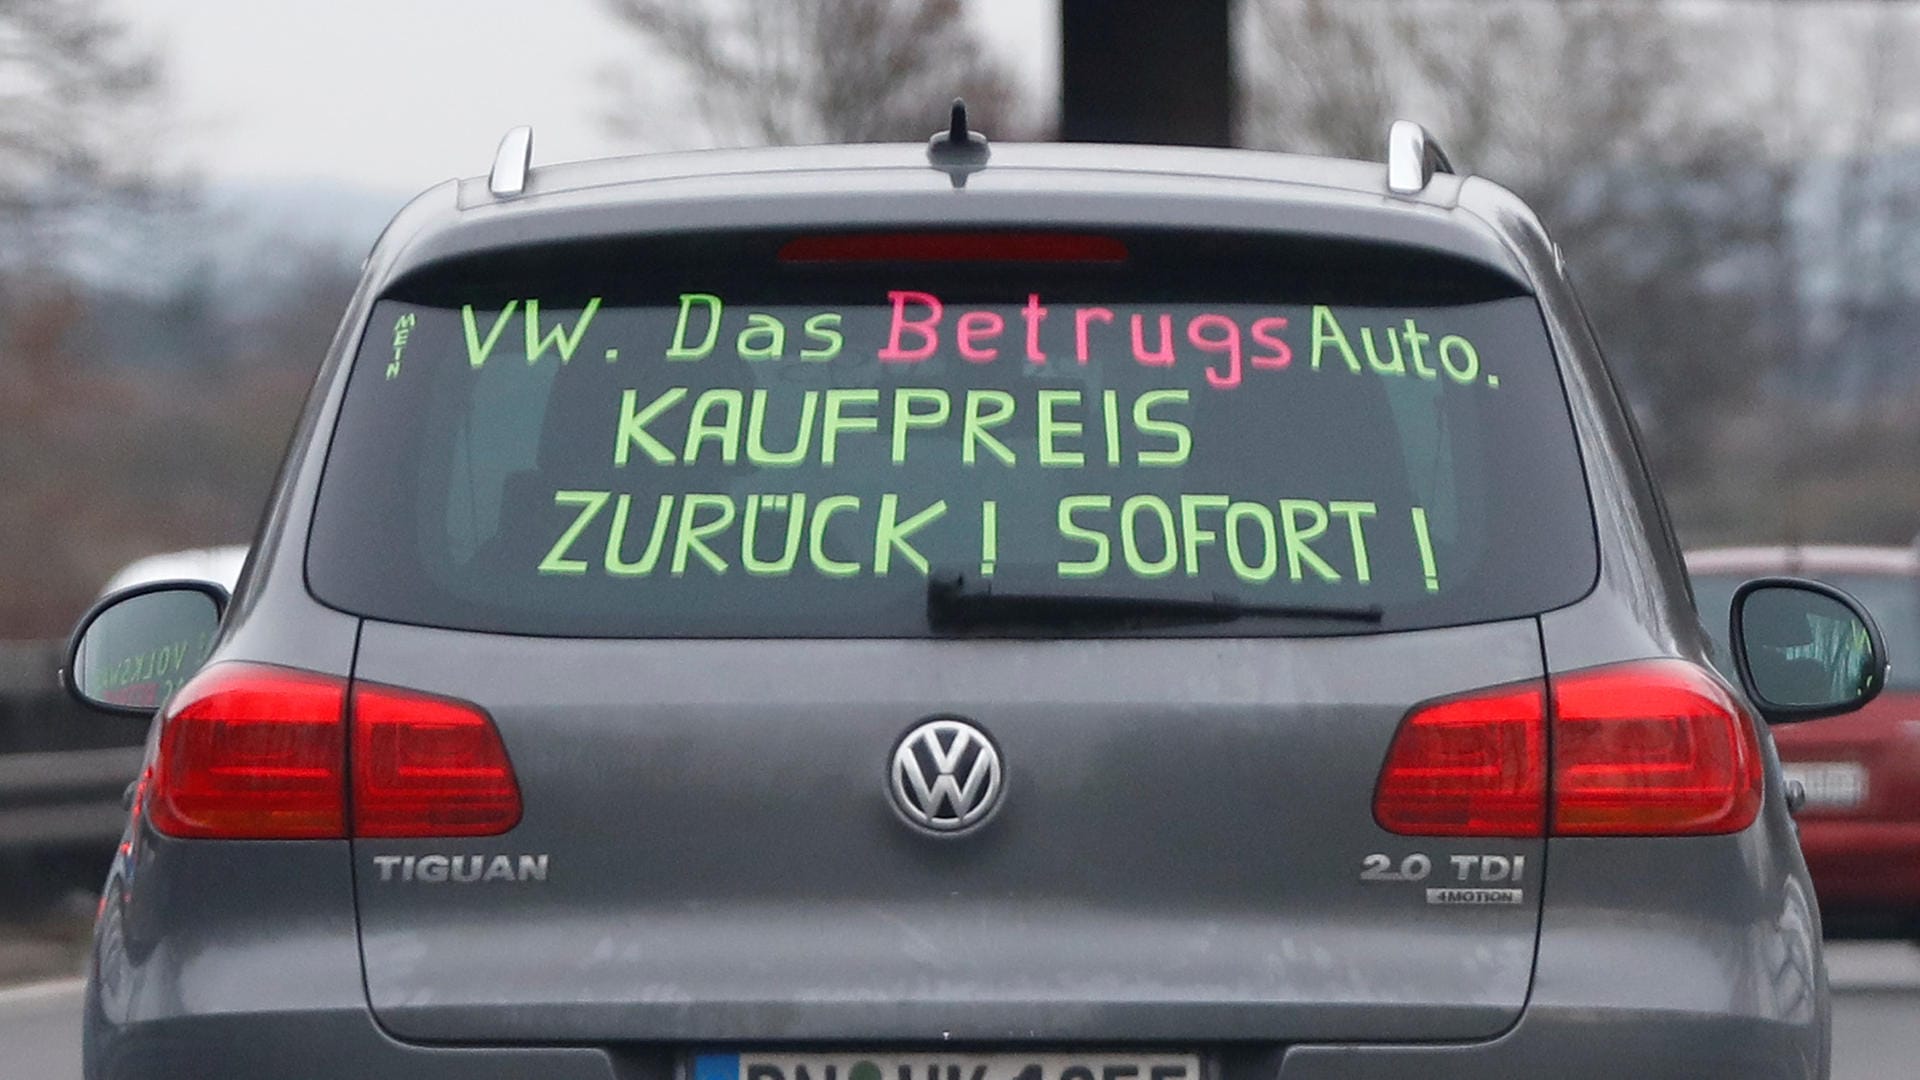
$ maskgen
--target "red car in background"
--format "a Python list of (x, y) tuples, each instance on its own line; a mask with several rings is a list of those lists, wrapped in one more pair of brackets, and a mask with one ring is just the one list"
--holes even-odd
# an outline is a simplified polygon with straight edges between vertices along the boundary
[(1855, 713), (1772, 729), (1787, 781), (1801, 783), (1806, 799), (1798, 815), (1802, 844), (1829, 936), (1920, 938), (1920, 554), (1906, 548), (1810, 545), (1726, 548), (1695, 551), (1686, 556), (1700, 615), (1716, 644), (1716, 661), (1730, 680), (1735, 678), (1726, 644), (1731, 596), (1738, 585), (1755, 577), (1776, 574), (1811, 578), (1846, 590), (1864, 605), (1882, 629), (1892, 666), (1887, 689), (1878, 699)]

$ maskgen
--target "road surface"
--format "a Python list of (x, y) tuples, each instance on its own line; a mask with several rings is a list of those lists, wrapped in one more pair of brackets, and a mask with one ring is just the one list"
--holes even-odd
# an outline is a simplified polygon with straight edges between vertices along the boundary
[(20, 1080), (76, 1080), (80, 1077), (79, 1026), (81, 1010), (81, 983), (77, 980), (62, 980), (0, 991), (0, 1060), (8, 1077)]
[[(1834, 1080), (1893, 1080), (1914, 1075), (1915, 1062), (1920, 1060), (1920, 950), (1905, 945), (1845, 944), (1829, 946), (1829, 962), (1834, 988)], [(77, 1080), (80, 1075), (78, 1037), (81, 986), (73, 980), (0, 991), (0, 1064), (9, 1080)]]

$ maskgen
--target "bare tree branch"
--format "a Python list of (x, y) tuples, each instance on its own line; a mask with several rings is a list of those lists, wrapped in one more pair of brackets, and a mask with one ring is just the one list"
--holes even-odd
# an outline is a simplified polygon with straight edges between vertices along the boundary
[(1657, 460), (1671, 471), (1697, 469), (1710, 428), (1700, 422), (1702, 403), (1728, 405), (1751, 399), (1764, 372), (1780, 365), (1778, 329), (1786, 318), (1758, 289), (1727, 288), (1725, 280), (1763, 284), (1780, 249), (1778, 222), (1754, 211), (1770, 172), (1745, 146), (1747, 116), (1762, 115), (1763, 80), (1732, 86), (1724, 56), (1756, 46), (1759, 34), (1741, 25), (1714, 24), (1709, 33), (1656, 0), (1544, 3), (1459, 0), (1389, 3), (1378, 0), (1251, 0), (1243, 20), (1250, 45), (1244, 83), (1247, 143), (1378, 159), (1389, 120), (1400, 115), (1428, 122), (1459, 165), (1513, 187), (1536, 207), (1569, 254), (1595, 322), (1653, 434)]
[(57, 209), (110, 192), (137, 190), (146, 172), (139, 156), (147, 119), (137, 107), (151, 100), (159, 76), (156, 58), (128, 42), (121, 26), (106, 14), (102, 0), (0, 0), (0, 204), (19, 214)]

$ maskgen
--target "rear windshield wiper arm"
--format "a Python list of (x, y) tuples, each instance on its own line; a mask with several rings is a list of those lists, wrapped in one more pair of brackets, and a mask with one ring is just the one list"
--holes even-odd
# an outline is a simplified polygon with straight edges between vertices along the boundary
[(927, 590), (927, 617), (934, 629), (959, 629), (991, 625), (1027, 625), (1048, 626), (1139, 621), (1163, 624), (1228, 622), (1251, 617), (1378, 624), (1384, 618), (1380, 606), (1343, 606), (1244, 602), (1223, 594), (1194, 598), (1144, 595), (1064, 594), (1000, 592), (968, 582), (963, 576), (932, 576)]

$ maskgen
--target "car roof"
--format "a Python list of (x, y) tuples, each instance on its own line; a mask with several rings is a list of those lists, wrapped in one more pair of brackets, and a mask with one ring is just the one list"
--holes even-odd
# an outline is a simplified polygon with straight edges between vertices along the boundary
[(1920, 574), (1920, 553), (1909, 547), (1822, 544), (1802, 545), (1740, 546), (1703, 549), (1687, 552), (1686, 559), (1690, 573), (1841, 573)]
[(1292, 232), (1417, 247), (1480, 263), (1526, 285), (1531, 281), (1504, 232), (1538, 222), (1519, 199), (1483, 179), (1439, 172), (1416, 194), (1390, 194), (1384, 163), (1244, 150), (1088, 144), (995, 143), (984, 166), (935, 161), (922, 144), (877, 144), (716, 150), (643, 155), (539, 166), (529, 170), (521, 193), (496, 197), (485, 176), (447, 182), (424, 193), (399, 213), (368, 260), (373, 288), (433, 262), (502, 248), (627, 234), (757, 228), (968, 227), (1039, 224), (1054, 227), (1143, 227)]
[[(952, 165), (934, 163), (923, 145), (874, 143), (715, 149), (617, 156), (538, 166), (528, 172), (523, 199), (591, 188), (609, 188), (632, 183), (680, 179), (771, 178), (799, 192), (816, 189), (828, 175), (857, 187), (936, 176), (947, 188), (1012, 176), (1016, 185), (1035, 191), (1052, 186), (1053, 181), (1035, 174), (1042, 171), (1078, 174), (1081, 183), (1094, 176), (1154, 175), (1164, 183), (1212, 178), (1283, 182), (1375, 195), (1386, 193), (1385, 163), (1322, 156), (1220, 148), (1082, 143), (1015, 143), (994, 144), (987, 162), (966, 167), (966, 181), (955, 185)], [(1426, 194), (1443, 203), (1451, 197), (1461, 178), (1449, 173), (1436, 173)], [(489, 200), (485, 176), (461, 180), (463, 200), (475, 204)]]

